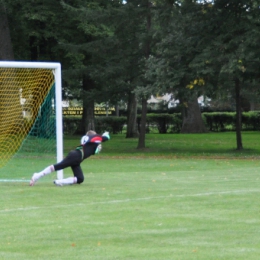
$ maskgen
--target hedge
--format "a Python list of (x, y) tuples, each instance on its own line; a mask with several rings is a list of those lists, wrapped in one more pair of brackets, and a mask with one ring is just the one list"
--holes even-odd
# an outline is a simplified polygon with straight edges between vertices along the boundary
[[(181, 128), (181, 122), (182, 122), (180, 113), (172, 114), (155, 114), (151, 113), (153, 114), (147, 114), (147, 119), (146, 126), (147, 132), (150, 132), (150, 128), (152, 128), (156, 127), (159, 133), (167, 133), (168, 131), (173, 132), (180, 132)], [(139, 115), (138, 114), (137, 121), (138, 130), (140, 130), (140, 128), (141, 116)]]
[[(206, 113), (202, 113), (202, 115), (205, 119), (206, 125), (208, 127), (209, 131), (219, 132), (220, 131), (234, 131), (236, 128), (236, 113), (234, 112), (204, 112)], [(250, 112), (243, 112), (242, 115), (242, 130), (260, 130), (260, 112), (258, 111), (252, 111)]]
[[(121, 117), (112, 116), (108, 117), (96, 117), (95, 120), (95, 130), (99, 133), (101, 133), (105, 131), (108, 131), (114, 134), (118, 134), (118, 133), (122, 132), (123, 128), (126, 123), (126, 117)], [(81, 128), (81, 122), (82, 118), (78, 116), (68, 116), (63, 118), (63, 130), (64, 134), (72, 135), (75, 134), (83, 134), (81, 131), (80, 126)]]
[[(152, 114), (147, 114), (146, 131), (148, 134), (152, 129), (156, 129), (160, 133), (179, 133), (181, 129), (182, 123), (181, 113), (168, 114), (168, 113), (161, 114), (157, 114), (151, 113)], [(202, 115), (204, 121), (209, 131), (217, 132), (224, 131), (234, 131), (236, 127), (236, 112), (203, 112)], [(111, 116), (107, 117), (95, 117), (95, 127), (96, 131), (100, 133), (104, 131), (108, 131), (114, 134), (122, 133), (123, 129), (127, 122), (126, 116), (119, 116), (121, 117)], [(256, 111), (257, 112), (246, 112), (242, 113), (242, 130), (260, 130), (260, 112)], [(72, 117), (64, 117), (63, 122), (64, 134), (82, 134), (80, 130), (81, 121), (81, 117), (70, 116)], [(140, 129), (140, 125), (141, 117), (139, 114), (137, 117), (137, 125), (139, 131)]]

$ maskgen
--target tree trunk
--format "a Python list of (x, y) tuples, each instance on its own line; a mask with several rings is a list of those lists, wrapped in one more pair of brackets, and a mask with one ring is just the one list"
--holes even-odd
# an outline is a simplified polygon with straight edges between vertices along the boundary
[[(140, 133), (138, 143), (137, 149), (141, 149), (145, 148), (145, 142), (146, 128), (147, 108), (147, 101), (148, 99), (145, 94), (142, 98), (142, 109), (141, 120)], [(151, 1), (147, 0), (146, 2), (147, 6), (146, 25), (147, 34), (144, 46), (144, 55), (146, 59), (148, 59), (151, 52), (151, 45), (150, 47), (151, 40), (149, 36), (151, 29), (152, 16), (151, 13), (152, 4)], [(143, 82), (146, 84), (147, 84), (147, 82)]]
[(82, 134), (84, 134), (89, 130), (95, 130), (94, 115), (94, 100), (93, 100), (89, 98), (89, 94), (94, 87), (94, 82), (89, 78), (85, 76), (83, 78), (83, 109), (82, 120), (82, 124), (81, 131), (82, 129)]
[(146, 126), (146, 122), (147, 106), (147, 99), (143, 97), (142, 100), (142, 111), (141, 120), (140, 133), (139, 137), (138, 144), (137, 148), (140, 149), (146, 148), (145, 147), (145, 142)]
[(236, 134), (237, 150), (241, 150), (243, 149), (242, 140), (241, 129), (242, 123), (241, 103), (240, 87), (240, 83), (239, 79), (235, 79), (235, 88), (236, 106)]
[[(20, 87), (18, 83), (14, 84), (6, 77), (1, 77), (0, 100), (0, 120), (1, 130), (0, 134), (2, 137), (7, 135), (8, 129), (12, 131), (15, 129), (15, 124), (17, 124), (19, 120), (22, 120), (22, 107), (20, 103), (20, 99), (19, 94)], [(0, 0), (0, 60), (4, 60), (6, 61), (10, 60), (14, 60), (14, 56), (13, 51), (10, 34), (9, 27), (6, 10), (4, 4), (4, 2)], [(10, 117), (10, 113), (11, 109), (13, 111), (13, 115), (14, 116)], [(2, 127), (8, 124), (8, 128)]]
[(11, 40), (10, 33), (7, 16), (5, 7), (3, 1), (0, 1), (0, 60), (14, 60), (14, 56), (13, 51)]
[(126, 138), (131, 138), (138, 137), (137, 125), (136, 121), (137, 117), (137, 103), (136, 96), (134, 93), (130, 93), (128, 98), (127, 115), (127, 129)]
[(207, 130), (202, 119), (201, 113), (197, 99), (196, 97), (195, 100), (191, 100), (186, 103), (182, 112), (183, 121), (182, 126), (181, 133), (203, 133), (207, 132)]

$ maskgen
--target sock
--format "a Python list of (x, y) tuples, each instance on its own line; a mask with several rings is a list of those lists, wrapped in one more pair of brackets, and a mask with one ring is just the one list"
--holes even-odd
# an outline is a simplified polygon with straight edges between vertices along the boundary
[(77, 178), (75, 177), (69, 177), (69, 178), (58, 180), (59, 182), (60, 183), (64, 185), (68, 185), (77, 183)]
[(53, 165), (46, 167), (45, 169), (38, 173), (37, 174), (38, 178), (40, 178), (44, 176), (53, 172), (54, 170), (54, 169)]

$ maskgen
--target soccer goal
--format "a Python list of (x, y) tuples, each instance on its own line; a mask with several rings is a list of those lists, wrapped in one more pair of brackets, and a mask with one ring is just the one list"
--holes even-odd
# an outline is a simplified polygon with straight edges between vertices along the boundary
[[(38, 158), (51, 157), (60, 161), (63, 157), (63, 140), (62, 117), (61, 72), (61, 68), (60, 63), (42, 62), (10, 62), (0, 61), (0, 168), (5, 166), (10, 163), (16, 158)], [(63, 177), (63, 171), (57, 173), (59, 179)]]

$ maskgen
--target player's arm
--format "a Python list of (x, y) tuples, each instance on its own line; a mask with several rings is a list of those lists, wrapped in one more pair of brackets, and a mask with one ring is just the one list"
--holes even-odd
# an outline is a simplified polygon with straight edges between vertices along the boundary
[(108, 133), (107, 131), (103, 133), (102, 136), (102, 142), (104, 142), (110, 140), (110, 138), (109, 131)]
[[(109, 140), (110, 138), (109, 132), (105, 132), (101, 135), (103, 136), (99, 136), (102, 138), (101, 142), (104, 142)], [(97, 154), (101, 152), (102, 148), (102, 146), (100, 142), (96, 149), (95, 154)]]
[(89, 136), (88, 135), (84, 135), (81, 139), (80, 144), (82, 145), (86, 144), (89, 140)]

